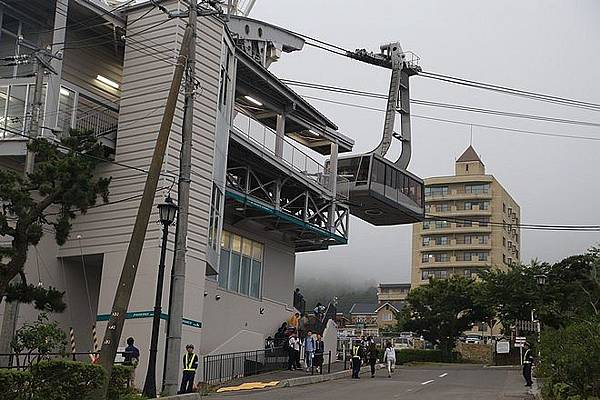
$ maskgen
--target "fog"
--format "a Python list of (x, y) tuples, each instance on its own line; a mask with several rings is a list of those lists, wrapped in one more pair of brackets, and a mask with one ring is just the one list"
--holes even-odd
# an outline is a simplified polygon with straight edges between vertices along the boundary
[[(600, 1), (517, 0), (492, 2), (458, 1), (259, 0), (250, 16), (351, 49), (364, 48), (375, 51), (383, 43), (399, 40), (405, 50), (411, 50), (420, 56), (423, 70), (585, 101), (600, 103), (600, 23)], [(520, 204), (522, 223), (550, 224), (600, 224), (600, 209), (597, 205), (600, 192), (599, 141), (553, 138), (472, 127), (473, 144), (486, 165), (487, 173), (493, 174)], [(320, 276), (334, 281), (341, 276), (355, 283), (370, 279), (387, 282), (408, 282), (410, 278), (411, 226), (375, 227), (352, 217), (349, 244), (324, 251), (297, 255), (297, 274), (299, 278)], [(279, 77), (385, 93), (388, 89), (389, 71), (306, 46), (302, 51), (285, 55), (270, 68)], [(562, 118), (600, 122), (600, 112), (560, 106), (414, 77), (411, 81), (411, 98)], [(422, 177), (452, 174), (454, 161), (470, 143), (471, 127), (412, 118), (413, 155), (409, 170)], [(583, 251), (600, 241), (598, 233), (530, 231), (522, 232), (522, 261), (536, 258), (552, 261)], [(356, 140), (355, 152), (369, 151), (379, 143), (383, 122), (382, 113), (309, 100), (340, 127), (340, 131)], [(412, 105), (412, 113), (475, 123), (571, 135), (600, 136), (600, 128), (515, 119)], [(297, 88), (299, 93), (382, 108), (383, 101)]]

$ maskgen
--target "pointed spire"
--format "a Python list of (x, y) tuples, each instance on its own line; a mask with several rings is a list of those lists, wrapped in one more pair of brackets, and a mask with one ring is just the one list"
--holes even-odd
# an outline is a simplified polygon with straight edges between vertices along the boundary
[(456, 162), (468, 162), (477, 161), (483, 164), (480, 158), (472, 146), (470, 145), (464, 152), (457, 160)]

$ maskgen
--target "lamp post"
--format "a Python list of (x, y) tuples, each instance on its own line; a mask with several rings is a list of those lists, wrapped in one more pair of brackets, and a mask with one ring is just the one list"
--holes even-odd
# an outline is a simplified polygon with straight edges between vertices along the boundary
[(160, 318), (162, 311), (162, 297), (164, 277), (166, 251), (169, 227), (175, 219), (178, 208), (174, 203), (169, 194), (165, 199), (164, 203), (158, 204), (160, 222), (163, 228), (160, 257), (158, 272), (154, 311), (153, 315), (152, 330), (150, 346), (150, 352), (148, 366), (143, 392), (146, 397), (151, 398), (156, 398), (156, 365), (158, 345), (158, 340), (160, 324)]

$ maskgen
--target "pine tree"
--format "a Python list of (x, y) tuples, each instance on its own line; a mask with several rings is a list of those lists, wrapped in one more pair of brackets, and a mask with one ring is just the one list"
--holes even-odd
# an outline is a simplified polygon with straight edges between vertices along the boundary
[[(27, 260), (29, 247), (37, 245), (44, 234), (44, 227), (50, 227), (54, 232), (56, 243), (61, 246), (68, 239), (72, 226), (71, 222), (80, 213), (85, 213), (91, 207), (95, 206), (99, 195), (104, 202), (108, 202), (110, 178), (99, 178), (94, 176), (95, 168), (106, 159), (106, 150), (91, 132), (71, 130), (70, 135), (64, 137), (59, 144), (45, 139), (35, 139), (27, 146), (35, 155), (35, 167), (33, 172), (25, 177), (18, 171), (4, 169), (0, 171), (0, 201), (2, 205), (0, 212), (0, 237), (12, 239), (10, 247), (0, 247), (0, 301), (33, 303), (37, 309), (60, 312), (66, 308), (62, 298), (65, 293), (53, 288), (43, 288), (27, 283), (24, 268)], [(17, 284), (11, 282), (17, 275), (21, 275), (21, 282)]]

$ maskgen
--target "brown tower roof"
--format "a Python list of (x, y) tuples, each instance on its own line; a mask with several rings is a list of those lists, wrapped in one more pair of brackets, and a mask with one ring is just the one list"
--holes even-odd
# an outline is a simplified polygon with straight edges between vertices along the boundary
[(472, 146), (470, 145), (464, 152), (457, 160), (456, 162), (466, 162), (477, 161), (483, 164), (483, 163), (478, 155)]

